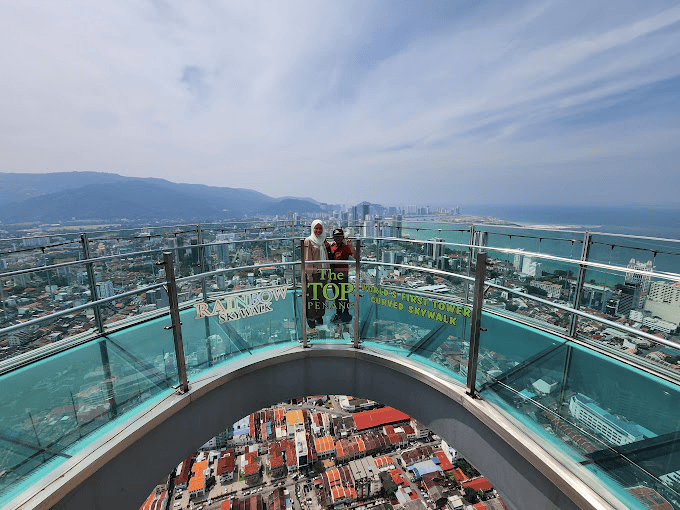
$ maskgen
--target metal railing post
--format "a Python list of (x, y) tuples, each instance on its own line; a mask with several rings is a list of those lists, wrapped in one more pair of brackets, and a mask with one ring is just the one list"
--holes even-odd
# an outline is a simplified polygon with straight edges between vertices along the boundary
[[(377, 262), (381, 262), (380, 251), (380, 241), (381, 240), (376, 237), (376, 260)], [(377, 264), (375, 267), (376, 274), (375, 275), (375, 286), (379, 286), (379, 267)]]
[(178, 389), (180, 393), (185, 393), (189, 390), (181, 327), (178, 298), (174, 270), (173, 252), (164, 252), (162, 265), (164, 266), (165, 270), (167, 285), (167, 291), (169, 302), (169, 310), (171, 321), (171, 326), (164, 329), (172, 329), (178, 373), (179, 383)]
[[(574, 295), (573, 309), (580, 310), (581, 296), (583, 291), (587, 269), (585, 265), (580, 264)], [(585, 232), (582, 250), (581, 259), (582, 262), (588, 262), (589, 254), (591, 243), (591, 232)], [(575, 338), (578, 322), (578, 316), (572, 313), (570, 320), (568, 332), (568, 336)]]
[[(296, 265), (293, 261), (291, 268), (292, 268), (292, 277), (293, 297), (294, 295), (293, 304), (293, 309), (294, 317), (297, 318), (298, 316), (297, 288)], [(291, 259), (294, 259), (295, 249), (295, 240), (292, 240)], [(285, 280), (285, 266), (284, 268), (284, 282)]]
[(354, 301), (354, 348), (359, 348), (359, 311), (360, 289), (360, 255), (361, 247), (360, 240), (357, 238), (355, 248), (355, 258), (356, 262), (355, 269)]
[(305, 267), (305, 259), (304, 238), (300, 242), (301, 279), (302, 293), (302, 326), (303, 348), (308, 348), (307, 325), (307, 277)]
[[(203, 246), (202, 231), (200, 224), (197, 227), (197, 242), (198, 246), (199, 268), (201, 274), (205, 273), (205, 247)], [(204, 302), (207, 299), (207, 284), (204, 276), (201, 280), (202, 293)]]
[(487, 262), (487, 252), (481, 252), (477, 254), (476, 262), (475, 281), (473, 304), (471, 319), (471, 332), (469, 352), (467, 382), (467, 394), (474, 398), (476, 394), (476, 382), (478, 362), (479, 346), (479, 337), (480, 337), (485, 275)]
[[(471, 273), (471, 269), (473, 254), (474, 250), (473, 250), (472, 246), (474, 242), (475, 231), (474, 224), (471, 224), (470, 229), (469, 245), (471, 246), (469, 249), (467, 269), (467, 276), (470, 277)], [(469, 304), (469, 283), (465, 283), (465, 302)]]
[[(87, 262), (86, 268), (92, 301), (98, 301), (98, 296), (96, 286), (94, 271), (94, 262)], [(95, 321), (95, 325), (99, 333), (103, 333), (104, 331), (103, 321), (101, 315), (101, 311), (99, 305), (94, 304), (93, 309), (94, 317)], [(84, 260), (90, 260), (89, 245), (89, 241), (86, 233), (81, 233), (81, 240)]]

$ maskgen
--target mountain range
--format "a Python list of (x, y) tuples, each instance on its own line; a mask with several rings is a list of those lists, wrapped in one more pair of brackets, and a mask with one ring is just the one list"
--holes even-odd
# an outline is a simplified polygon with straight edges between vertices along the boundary
[(209, 221), (240, 218), (250, 215), (284, 215), (288, 212), (313, 213), (323, 211), (326, 206), (311, 199), (290, 197), (276, 198), (248, 189), (176, 183), (161, 179), (127, 177), (111, 173), (87, 172), (62, 172), (38, 174), (14, 173), (0, 173), (0, 221), (4, 223), (53, 222), (80, 220), (158, 220)]

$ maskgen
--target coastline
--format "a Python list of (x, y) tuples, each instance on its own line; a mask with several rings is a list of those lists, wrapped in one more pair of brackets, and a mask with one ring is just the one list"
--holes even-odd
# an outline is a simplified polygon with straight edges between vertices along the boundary
[(515, 222), (506, 220), (491, 216), (465, 215), (460, 216), (426, 216), (404, 217), (403, 222), (443, 223), (460, 224), (475, 224), (491, 226), (496, 226), (515, 227), (542, 230), (550, 230), (577, 231), (584, 232), (590, 229), (597, 229), (602, 228), (602, 225), (591, 225), (587, 226), (575, 224), (550, 224), (526, 222)]

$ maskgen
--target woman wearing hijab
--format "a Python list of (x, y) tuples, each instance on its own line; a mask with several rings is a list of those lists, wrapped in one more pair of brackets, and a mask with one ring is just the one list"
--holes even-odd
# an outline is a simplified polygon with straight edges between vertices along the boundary
[(318, 325), (323, 324), (323, 317), (325, 313), (325, 301), (321, 286), (317, 285), (309, 285), (315, 283), (322, 283), (322, 269), (329, 270), (329, 264), (322, 262), (309, 262), (312, 261), (328, 261), (327, 248), (328, 244), (324, 235), (324, 228), (323, 223), (319, 220), (314, 220), (311, 225), (311, 235), (304, 242), (304, 251), (307, 301), (307, 322), (309, 327), (313, 329)]

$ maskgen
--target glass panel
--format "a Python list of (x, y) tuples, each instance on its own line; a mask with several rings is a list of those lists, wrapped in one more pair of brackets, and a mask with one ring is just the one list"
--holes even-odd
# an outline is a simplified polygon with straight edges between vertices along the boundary
[[(316, 317), (317, 322), (315, 328), (307, 327), (308, 342), (320, 341), (325, 342), (339, 342), (352, 343), (354, 338), (355, 302), (354, 288), (356, 271), (353, 259), (347, 262), (329, 263), (329, 269), (324, 269), (322, 275), (324, 279), (318, 282), (312, 282), (307, 299), (307, 318)], [(342, 273), (335, 268), (345, 265), (348, 271), (346, 280), (341, 277)], [(302, 297), (300, 296), (299, 307), (302, 311)]]
[(14, 271), (42, 266), (75, 261), (82, 259), (82, 251), (79, 236), (71, 234), (30, 234), (29, 236), (4, 240), (0, 240), (0, 271)]
[(2, 307), (0, 323), (5, 324), (14, 324), (26, 321), (84, 304), (91, 298), (84, 264), (76, 264), (70, 266), (66, 266), (17, 274), (5, 277), (0, 276), (0, 303)]
[(182, 332), (188, 374), (191, 376), (222, 362), (244, 354), (249, 354), (256, 350), (296, 341), (300, 338), (295, 313), (294, 292), (285, 286), (276, 287), (265, 287), (225, 294), (213, 298), (207, 303), (197, 303), (191, 308), (181, 312)]
[(434, 367), (464, 382), (467, 371), (467, 354), (469, 350), (469, 336), (471, 309), (460, 302), (456, 302), (441, 296), (424, 295), (415, 292), (363, 283), (361, 289), (360, 314), (361, 312), (360, 341), (379, 344), (381, 348), (390, 350), (407, 357), (411, 357)]
[[(678, 326), (680, 322), (680, 285), (676, 280), (652, 276), (651, 272), (680, 272), (680, 255), (677, 242), (629, 238), (620, 238), (598, 234), (593, 236), (594, 241), (589, 260), (607, 264), (623, 266), (622, 269), (589, 268), (586, 273), (584, 289), (580, 301), (582, 310), (602, 315), (611, 321), (643, 331), (680, 345)], [(678, 377), (677, 362), (680, 358), (680, 349), (673, 349), (599, 323), (595, 320), (579, 318), (577, 334), (582, 338), (595, 342), (626, 356), (641, 358), (643, 362), (655, 364), (658, 368)]]
[(512, 373), (516, 368), (537, 359), (541, 359), (565, 341), (531, 327), (487, 312), (483, 312), (481, 326), (485, 331), (480, 331), (479, 362), (477, 376), (477, 386), (482, 387), (491, 382), (504, 379), (506, 373)]
[(535, 256), (529, 256), (518, 254), (509, 262), (505, 253), (489, 249), (486, 282), (506, 288), (490, 287), (485, 294), (484, 306), (493, 308), (506, 315), (562, 332), (566, 331), (570, 321), (571, 313), (536, 301), (533, 297), (567, 306), (570, 304), (570, 289), (575, 286), (574, 272), (578, 273), (578, 266), (568, 263), (557, 262)]
[(166, 354), (173, 351), (171, 333), (162, 328), (169, 323), (168, 319), (159, 319), (112, 334), (109, 338), (91, 342), (71, 349), (0, 376), (0, 384), (4, 390), (0, 394), (0, 443), (3, 447), (0, 459), (0, 503), (8, 500), (20, 490), (22, 478), (30, 475), (39, 477), (38, 469), (51, 459), (58, 462), (72, 455), (93, 439), (92, 433), (145, 402), (162, 394), (166, 394), (177, 381), (174, 359)]
[[(529, 228), (480, 225), (475, 225), (475, 245), (499, 248), (510, 248), (538, 254), (546, 254), (580, 261), (584, 236), (583, 232), (563, 230), (548, 230), (537, 228), (527, 229)], [(515, 255), (507, 255), (505, 260), (512, 263)]]
[(85, 309), (60, 317), (43, 321), (38, 324), (22, 327), (11, 331), (0, 336), (0, 359), (7, 359), (64, 339), (94, 332), (94, 314), (92, 309)]
[[(678, 439), (680, 394), (677, 387), (632, 367), (577, 345), (558, 343), (546, 338), (542, 343), (549, 346), (482, 385), (482, 395), (502, 408), (532, 430), (542, 441), (558, 449), (574, 461), (598, 476), (623, 501), (631, 508), (649, 508), (632, 496), (659, 494), (677, 508), (680, 503), (675, 477), (680, 465)], [(508, 324), (504, 333), (513, 335), (513, 346), (525, 336), (511, 333), (515, 326)], [(482, 340), (489, 334), (483, 333)]]

